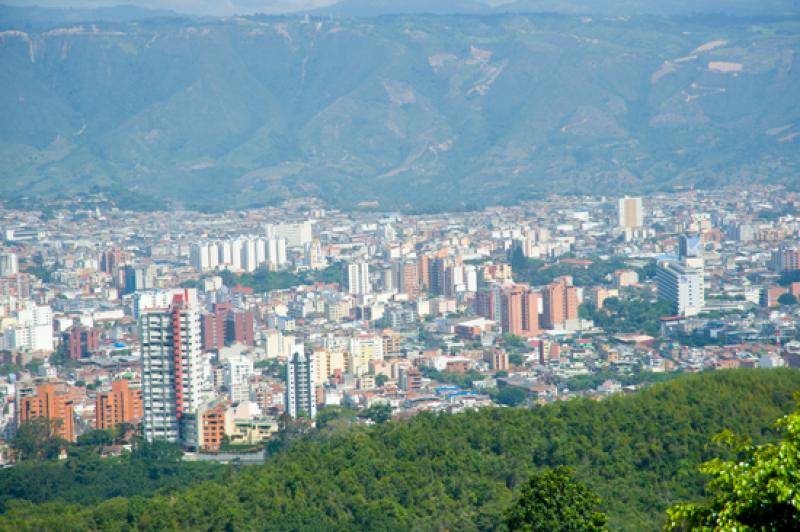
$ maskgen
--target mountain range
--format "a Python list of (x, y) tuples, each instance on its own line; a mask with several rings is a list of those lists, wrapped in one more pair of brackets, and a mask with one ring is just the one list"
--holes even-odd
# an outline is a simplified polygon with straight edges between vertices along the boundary
[[(800, 66), (798, 60), (800, 17), (701, 15), (645, 15), (641, 16), (497, 13), (360, 16), (359, 11), (296, 16), (188, 17), (167, 13), (72, 18), (63, 24), (52, 18), (24, 25), (18, 8), (5, 8), (0, 22), (0, 195), (12, 202), (23, 196), (43, 198), (97, 189), (130, 191), (182, 207), (221, 209), (270, 204), (292, 196), (317, 196), (336, 206), (367, 204), (400, 209), (450, 209), (513, 201), (554, 192), (611, 194), (664, 189), (677, 185), (717, 186), (762, 181), (796, 185), (800, 154)], [(375, 5), (351, 0), (327, 9)], [(797, 2), (775, 1), (764, 5), (792, 8)], [(458, 5), (483, 9), (484, 4), (459, 0)], [(601, 5), (635, 5), (624, 0)]]

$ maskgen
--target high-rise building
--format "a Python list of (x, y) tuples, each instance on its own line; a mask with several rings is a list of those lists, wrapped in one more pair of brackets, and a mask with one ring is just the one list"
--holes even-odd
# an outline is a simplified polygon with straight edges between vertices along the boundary
[(213, 312), (202, 315), (201, 320), (202, 346), (203, 350), (218, 350), (225, 346), (237, 343), (250, 346), (255, 345), (254, 328), (254, 312), (235, 309), (231, 303), (216, 303), (213, 307)]
[(56, 384), (42, 384), (33, 389), (20, 386), (18, 392), (16, 412), (17, 418), (17, 426), (38, 418), (47, 418), (53, 422), (55, 433), (67, 441), (75, 441), (73, 401), (65, 391), (59, 389)]
[(81, 358), (90, 356), (94, 353), (99, 350), (100, 342), (100, 333), (99, 329), (77, 325), (73, 325), (68, 331), (63, 334), (63, 341), (67, 348), (67, 352), (71, 360), (80, 360)]
[(681, 235), (679, 238), (679, 258), (683, 259), (692, 258), (702, 258), (703, 255), (702, 240), (701, 236), (697, 234), (692, 234), (690, 235)]
[(141, 421), (143, 414), (142, 388), (130, 388), (128, 380), (123, 379), (112, 382), (111, 391), (99, 392), (96, 397), (96, 429), (101, 430), (113, 429), (122, 423), (136, 425)]
[(314, 239), (313, 241), (305, 244), (304, 249), (304, 263), (311, 269), (323, 269), (327, 264), (323, 255), (321, 243), (320, 243), (319, 239)]
[(772, 253), (772, 268), (778, 273), (783, 273), (789, 271), (793, 271), (800, 270), (800, 249), (788, 246), (785, 243), (781, 243), (778, 249)]
[(293, 351), (287, 362), (286, 400), (285, 398), (286, 410), (290, 417), (295, 418), (306, 416), (312, 419), (316, 418), (316, 400), (314, 382), (315, 375), (314, 368), (314, 357), (304, 352), (302, 344), (295, 344)]
[(145, 265), (133, 266), (129, 265), (124, 267), (124, 293), (127, 294), (144, 290), (150, 290), (156, 288), (156, 273), (154, 265)]
[(0, 277), (7, 277), (19, 273), (18, 260), (18, 256), (14, 253), (9, 252), (0, 254)]
[(450, 262), (446, 258), (440, 257), (436, 257), (428, 261), (428, 274), (429, 278), (428, 283), (428, 288), (431, 293), (437, 295), (445, 295), (447, 283), (446, 272)]
[(501, 302), (501, 287), (493, 281), (478, 289), (475, 301), (476, 314), (490, 320), (496, 321), (500, 320), (502, 315)]
[(302, 248), (306, 243), (311, 242), (313, 235), (312, 222), (307, 220), (299, 223), (286, 223), (267, 227), (267, 237), (276, 237), (280, 239), (285, 239), (287, 246), (291, 248)]
[(216, 246), (210, 244), (206, 242), (192, 244), (190, 251), (190, 257), (191, 263), (194, 269), (199, 272), (202, 272), (210, 269), (210, 258), (213, 249), (213, 254), (216, 254)]
[(621, 229), (636, 229), (644, 226), (643, 217), (642, 201), (641, 197), (630, 197), (626, 196), (618, 200), (618, 224)]
[(114, 274), (115, 270), (121, 270), (123, 265), (130, 260), (130, 253), (119, 249), (110, 249), (103, 252), (100, 257), (100, 270), (105, 273), (110, 274)]
[(693, 316), (699, 314), (704, 306), (704, 272), (702, 268), (693, 266), (680, 261), (669, 260), (659, 262), (657, 269), (657, 286), (659, 298), (671, 302), (675, 313), (684, 316)]
[(504, 290), (501, 294), (501, 321), (503, 332), (525, 337), (534, 336), (540, 333), (539, 320), (539, 309), (540, 293), (531, 291), (527, 286), (517, 285)]
[(48, 306), (32, 305), (16, 312), (16, 324), (4, 329), (3, 342), (4, 348), (11, 351), (29, 351), (50, 352), (54, 351), (53, 330), (53, 322), (52, 309)]
[(227, 389), (231, 401), (236, 402), (241, 402), (249, 400), (249, 377), (253, 375), (254, 367), (253, 361), (248, 357), (239, 355), (227, 358), (224, 364), (224, 383)]
[(418, 260), (418, 275), (419, 283), (421, 288), (426, 290), (430, 287), (429, 283), (430, 279), (430, 262), (431, 258), (426, 255), (421, 255)]
[(574, 287), (569, 279), (562, 277), (557, 280), (543, 289), (543, 322), (544, 326), (550, 329), (556, 329), (565, 328), (569, 323), (578, 319), (578, 290)]
[(197, 446), (192, 440), (192, 430), (196, 434), (196, 422), (194, 416), (200, 403), (201, 369), (200, 321), (198, 312), (196, 291), (188, 289), (174, 295), (169, 307), (144, 309), (139, 316), (140, 328), (144, 411), (143, 434), (148, 441), (159, 439), (183, 443), (186, 447)]
[(371, 286), (369, 274), (369, 264), (364, 261), (359, 263), (353, 263), (345, 265), (343, 272), (343, 284), (349, 293), (355, 295), (362, 295), (371, 293)]

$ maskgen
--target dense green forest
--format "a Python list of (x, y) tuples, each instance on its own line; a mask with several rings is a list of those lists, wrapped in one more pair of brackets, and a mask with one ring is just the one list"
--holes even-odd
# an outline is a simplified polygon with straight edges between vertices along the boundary
[(173, 445), (163, 442), (156, 442), (152, 444), (139, 443), (132, 452), (119, 457), (101, 458), (91, 445), (70, 445), (68, 460), (26, 461), (0, 471), (0, 513), (19, 502), (14, 499), (22, 499), (37, 503), (52, 501), (86, 504), (95, 504), (113, 497), (147, 496), (174, 491), (203, 481), (223, 479), (228, 467), (213, 463), (181, 461), (182, 452)]
[[(686, 376), (653, 386), (631, 396), (615, 396), (602, 401), (576, 400), (534, 408), (491, 408), (454, 415), (422, 414), (408, 420), (371, 426), (351, 425), (346, 430), (322, 431), (297, 440), (262, 466), (247, 467), (226, 475), (225, 482), (211, 481), (152, 497), (115, 498), (90, 506), (53, 502), (41, 505), (9, 501), (0, 520), (0, 529), (29, 530), (52, 529), (176, 529), (377, 530), (440, 529), (485, 530), (501, 528), (505, 513), (533, 475), (545, 468), (570, 465), (577, 481), (600, 496), (599, 511), (608, 516), (608, 528), (615, 530), (655, 530), (664, 524), (667, 508), (679, 502), (702, 501), (705, 479), (696, 466), (714, 457), (733, 457), (707, 443), (724, 428), (749, 437), (757, 444), (778, 439), (773, 422), (794, 408), (793, 393), (800, 389), (800, 371), (784, 370), (733, 370)], [(19, 474), (12, 470), (0, 471), (0, 476)], [(9, 490), (7, 477), (2, 479), (3, 490)], [(117, 482), (128, 482), (123, 473)]]

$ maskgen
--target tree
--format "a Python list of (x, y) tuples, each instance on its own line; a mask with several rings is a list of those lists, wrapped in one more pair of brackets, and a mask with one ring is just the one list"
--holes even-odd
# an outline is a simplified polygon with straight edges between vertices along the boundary
[(36, 418), (21, 424), (10, 444), (18, 460), (47, 459), (57, 458), (61, 449), (66, 443), (57, 433), (57, 422), (46, 418)]
[(514, 387), (504, 387), (499, 390), (496, 399), (498, 403), (510, 406), (516, 406), (525, 402), (527, 398), (527, 393), (522, 389)]
[(383, 423), (391, 419), (392, 413), (392, 407), (388, 404), (379, 403), (371, 406), (362, 413), (361, 417), (368, 419), (378, 424)]
[(96, 447), (101, 447), (113, 444), (113, 435), (111, 430), (98, 430), (92, 430), (78, 436), (77, 441), (77, 446)]
[(778, 302), (782, 305), (794, 305), (798, 303), (797, 299), (791, 292), (787, 292), (782, 294), (778, 297)]
[(511, 254), (510, 264), (513, 272), (517, 273), (521, 273), (525, 271), (528, 267), (528, 260), (525, 256), (521, 247), (522, 246), (515, 246)]
[(357, 411), (353, 409), (341, 406), (335, 406), (326, 406), (318, 411), (316, 419), (317, 429), (324, 429), (336, 425), (346, 425), (354, 421), (357, 415)]
[(377, 386), (379, 387), (383, 387), (389, 379), (389, 377), (383, 374), (380, 374), (376, 376), (375, 381)]
[(795, 412), (779, 420), (775, 426), (786, 433), (780, 442), (755, 446), (746, 438), (737, 437), (729, 431), (721, 433), (713, 440), (735, 450), (738, 455), (734, 460), (726, 461), (716, 458), (700, 466), (699, 470), (703, 473), (714, 477), (707, 485), (707, 490), (712, 496), (708, 502), (699, 504), (680, 504), (668, 509), (667, 530), (800, 530), (800, 407)]
[(522, 337), (509, 333), (502, 334), (502, 341), (504, 345), (510, 348), (523, 348), (527, 345), (525, 341)]
[(516, 502), (504, 513), (504, 523), (510, 531), (593, 531), (602, 530), (608, 517), (595, 509), (601, 504), (600, 498), (587, 487), (574, 480), (572, 470), (565, 466), (558, 466), (530, 476), (530, 480), (522, 488)]

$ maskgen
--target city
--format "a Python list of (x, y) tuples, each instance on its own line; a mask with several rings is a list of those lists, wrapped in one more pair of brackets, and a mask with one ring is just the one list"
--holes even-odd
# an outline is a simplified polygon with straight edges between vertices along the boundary
[(682, 189), (638, 197), (554, 196), (476, 211), (411, 215), (362, 209), (349, 212), (327, 208), (316, 199), (292, 200), (275, 207), (212, 214), (186, 211), (120, 211), (101, 193), (50, 202), (40, 210), (19, 210), (7, 205), (0, 213), (4, 241), (0, 252), (2, 463), (15, 463), (13, 441), (18, 428), (37, 418), (49, 419), (62, 439), (73, 443), (97, 431), (119, 431), (123, 436), (106, 450), (118, 455), (137, 437), (174, 442), (193, 460), (230, 461), (232, 456), (263, 462), (265, 449), (288, 431), (308, 432), (338, 417), (369, 425), (429, 412), (455, 413), (488, 407), (546, 404), (581, 397), (596, 399), (634, 391), (682, 374), (739, 368), (800, 367), (800, 245), (800, 194), (775, 185), (716, 190)]

